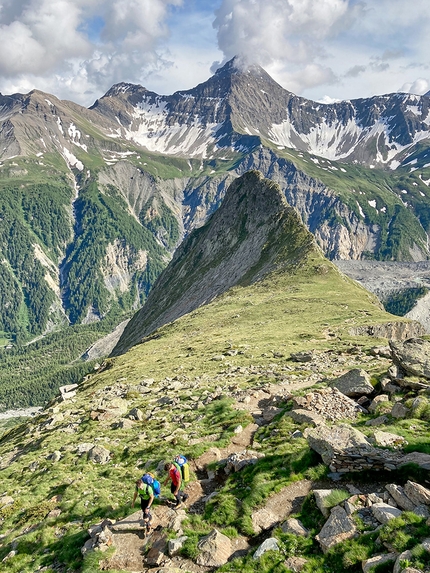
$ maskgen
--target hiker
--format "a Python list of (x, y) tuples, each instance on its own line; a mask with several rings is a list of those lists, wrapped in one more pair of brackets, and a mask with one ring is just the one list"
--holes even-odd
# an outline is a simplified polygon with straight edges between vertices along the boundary
[(164, 483), (166, 486), (170, 478), (171, 482), (171, 493), (175, 496), (176, 502), (175, 509), (177, 509), (184, 506), (184, 502), (188, 499), (189, 495), (181, 491), (182, 479), (181, 473), (173, 463), (169, 462), (165, 464), (164, 469), (169, 473)]
[(135, 486), (135, 490), (133, 500), (131, 505), (134, 507), (135, 501), (138, 495), (140, 496), (142, 513), (142, 517), (145, 530), (145, 535), (150, 534), (151, 527), (152, 515), (150, 511), (150, 508), (154, 500), (154, 493), (153, 488), (149, 485), (144, 483), (141, 479), (137, 479)]

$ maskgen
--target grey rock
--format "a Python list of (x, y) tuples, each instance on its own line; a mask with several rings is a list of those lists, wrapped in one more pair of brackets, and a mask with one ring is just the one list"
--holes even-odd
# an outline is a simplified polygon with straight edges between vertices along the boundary
[(139, 421), (143, 421), (144, 419), (144, 415), (142, 411), (138, 408), (135, 407), (129, 412), (128, 417), (129, 418), (133, 420)]
[(291, 533), (295, 535), (306, 537), (309, 535), (309, 532), (298, 519), (293, 518), (289, 518), (282, 524), (281, 528), (284, 533)]
[(292, 353), (291, 356), (291, 360), (292, 360), (296, 362), (304, 362), (302, 363), (311, 362), (314, 358), (314, 353), (311, 351), (300, 351), (302, 352)]
[(403, 405), (402, 403), (398, 402), (393, 405), (393, 406), (390, 413), (392, 417), (396, 418), (397, 419), (402, 419), (406, 417), (409, 413), (410, 410)]
[(427, 454), (419, 452), (411, 452), (411, 453), (404, 455), (401, 459), (398, 464), (399, 467), (411, 463), (413, 463), (424, 469), (430, 470), (430, 454)]
[(231, 540), (226, 536), (214, 528), (210, 533), (201, 539), (198, 543), (197, 547), (199, 551), (199, 554), (196, 559), (196, 564), (206, 567), (219, 567), (225, 564), (228, 560), (232, 553), (232, 549)]
[(394, 553), (387, 554), (382, 554), (374, 556), (362, 562), (362, 567), (363, 573), (368, 573), (371, 569), (380, 565), (384, 563), (391, 562), (395, 562), (397, 555)]
[(385, 503), (376, 503), (371, 506), (372, 513), (375, 518), (382, 524), (386, 524), (389, 520), (399, 516), (403, 513), (400, 509), (393, 507)]
[(379, 446), (388, 447), (399, 448), (408, 443), (404, 437), (391, 433), (378, 430), (374, 432), (374, 438), (376, 442)]
[(425, 378), (430, 380), (430, 342), (420, 338), (411, 338), (402, 342), (389, 341), (390, 346), (392, 353), (393, 359), (406, 373)]
[(261, 458), (265, 457), (265, 454), (260, 453), (252, 450), (244, 450), (241, 452), (233, 453), (228, 456), (226, 465), (224, 469), (225, 473), (229, 474), (230, 473), (239, 471), (248, 465), (255, 464)]
[(320, 454), (325, 464), (329, 465), (336, 452), (344, 451), (349, 449), (372, 450), (371, 446), (365, 435), (348, 424), (339, 424), (332, 427), (322, 425), (314, 429), (309, 429), (306, 433), (306, 437), (311, 448)]
[(411, 561), (412, 557), (412, 552), (408, 550), (406, 550), (399, 554), (396, 559), (393, 570), (393, 573), (400, 573), (403, 569), (401, 563), (403, 561)]
[(414, 505), (412, 501), (408, 497), (405, 493), (404, 489), (400, 486), (395, 484), (389, 484), (385, 486), (387, 490), (393, 498), (399, 507), (406, 511), (413, 511)]
[(314, 426), (318, 426), (324, 423), (325, 419), (317, 413), (307, 410), (301, 408), (297, 408), (290, 411), (285, 414), (292, 418), (296, 422), (300, 424), (313, 424)]
[(284, 564), (288, 570), (290, 570), (295, 573), (300, 573), (308, 561), (304, 558), (300, 557), (289, 557), (285, 560)]
[(49, 460), (55, 463), (56, 462), (58, 462), (62, 457), (62, 456), (61, 452), (57, 450), (58, 451), (55, 451), (51, 454), (48, 457)]
[(362, 369), (354, 369), (329, 382), (330, 386), (334, 387), (344, 394), (349, 397), (356, 397), (371, 394), (374, 390), (374, 389), (370, 381), (370, 377), (368, 373)]
[(353, 537), (356, 533), (356, 527), (351, 517), (347, 515), (344, 509), (340, 506), (336, 506), (332, 510), (329, 518), (315, 539), (319, 542), (323, 552), (325, 553), (332, 547), (344, 541)]
[(376, 426), (386, 424), (388, 421), (388, 416), (384, 415), (382, 415), (375, 418), (374, 418), (365, 422), (365, 425), (368, 426)]
[(325, 505), (325, 501), (328, 496), (335, 490), (332, 489), (318, 489), (313, 491), (315, 499), (316, 504), (319, 509), (320, 510), (324, 517), (328, 517), (330, 514), (330, 509)]
[(183, 547), (185, 542), (188, 538), (188, 536), (183, 536), (173, 539), (168, 540), (168, 553), (170, 557), (172, 557), (178, 555)]
[(0, 507), (4, 507), (8, 505), (10, 505), (14, 503), (14, 498), (8, 495), (2, 495), (4, 496), (0, 497)]
[(368, 410), (372, 413), (376, 411), (379, 405), (384, 402), (389, 402), (390, 400), (389, 396), (385, 394), (380, 394), (374, 398), (368, 408)]
[(110, 460), (110, 452), (106, 448), (97, 445), (89, 450), (88, 455), (88, 459), (94, 463), (101, 464), (107, 464)]
[(430, 517), (430, 507), (426, 505), (422, 504), (414, 507), (414, 513), (420, 517), (426, 518), (426, 519)]
[(422, 504), (426, 505), (430, 505), (430, 490), (419, 484), (408, 480), (404, 487), (404, 490), (409, 499), (417, 506)]
[(279, 549), (278, 542), (276, 538), (268, 538), (261, 544), (255, 553), (254, 552), (253, 559), (255, 560), (259, 559), (264, 553), (271, 550), (275, 551), (279, 551)]

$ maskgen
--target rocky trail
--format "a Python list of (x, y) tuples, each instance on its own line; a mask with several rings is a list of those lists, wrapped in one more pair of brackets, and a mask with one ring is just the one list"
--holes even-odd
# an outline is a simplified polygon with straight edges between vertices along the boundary
[[(153, 571), (173, 572), (179, 570), (185, 570), (194, 573), (204, 573), (213, 569), (213, 565), (198, 564), (177, 554), (184, 541), (183, 537), (182, 522), (187, 518), (187, 514), (203, 514), (206, 502), (216, 493), (227, 477), (225, 470), (218, 472), (209, 469), (214, 462), (227, 461), (227, 472), (237, 470), (251, 458), (256, 460), (262, 455), (252, 449), (253, 439), (259, 427), (270, 422), (280, 411), (277, 405), (291, 396), (291, 392), (300, 388), (311, 386), (310, 382), (295, 384), (273, 385), (238, 398), (235, 407), (249, 412), (255, 420), (244, 428), (239, 426), (236, 430), (236, 434), (226, 448), (211, 448), (198, 458), (190, 461), (190, 468), (198, 479), (187, 484), (184, 490), (189, 495), (185, 509), (174, 510), (169, 499), (161, 497), (160, 504), (156, 505), (153, 512), (152, 533), (146, 538), (141, 522), (141, 510), (137, 511), (122, 520), (115, 523), (107, 520), (90, 531), (91, 539), (87, 542), (89, 547), (94, 547), (94, 541), (101, 547), (114, 547), (115, 551), (113, 556), (106, 559), (101, 565), (104, 570), (119, 569), (132, 572)], [(252, 518), (255, 531), (259, 533), (285, 520), (291, 512), (298, 510), (305, 497), (311, 489), (312, 483), (307, 480), (301, 480), (285, 488), (270, 498), (266, 506), (255, 511)], [(228, 548), (228, 560), (247, 553), (250, 548), (250, 541), (245, 537), (240, 536), (232, 540)], [(178, 540), (168, 542), (164, 529), (175, 531)]]
[[(116, 551), (101, 564), (104, 570), (120, 569), (124, 571), (170, 573), (185, 571), (203, 573), (214, 570), (234, 558), (252, 552), (256, 560), (267, 550), (280, 551), (276, 537), (270, 537), (270, 532), (279, 525), (285, 533), (303, 537), (311, 534), (298, 519), (291, 518), (291, 514), (299, 513), (305, 497), (312, 491), (317, 506), (326, 521), (315, 537), (324, 553), (345, 540), (360, 537), (355, 519), (360, 520), (372, 532), (377, 531), (392, 519), (408, 511), (425, 520), (430, 528), (430, 490), (410, 478), (398, 484), (386, 474), (411, 463), (425, 471), (430, 469), (430, 455), (419, 450), (406, 453), (401, 448), (407, 442), (402, 436), (378, 429), (399, 420), (420, 420), (415, 411), (429, 414), (430, 342), (420, 339), (409, 339), (403, 343), (390, 342), (390, 347), (375, 347), (371, 354), (381, 357), (388, 369), (377, 390), (371, 385), (369, 373), (362, 369), (349, 369), (323, 387), (315, 387), (315, 380), (267, 385), (235, 394), (235, 408), (247, 411), (252, 421), (244, 428), (238, 425), (228, 445), (224, 448), (212, 447), (190, 464), (195, 480), (187, 484), (185, 490), (188, 495), (185, 509), (173, 510), (169, 500), (164, 498), (154, 509), (153, 532), (145, 539), (138, 511), (117, 523), (107, 520), (89, 530), (91, 536), (83, 550), (97, 549), (104, 551), (113, 546)], [(231, 539), (215, 528), (198, 541), (196, 558), (192, 561), (183, 557), (180, 552), (187, 540), (181, 525), (188, 515), (204, 513), (206, 503), (221, 490), (229, 474), (257, 461), (264, 456), (255, 437), (259, 429), (272, 422), (281, 412), (303, 427), (299, 433), (320, 456), (331, 472), (323, 482), (301, 480), (291, 484), (270, 496), (263, 506), (256, 507), (251, 515), (252, 527), (256, 535)], [(388, 542), (379, 548), (389, 552), (373, 556), (363, 562), (363, 572), (386, 559), (394, 564), (394, 573), (400, 573), (402, 560), (413, 558), (412, 553), (395, 551)], [(353, 472), (382, 471), (381, 478), (374, 483), (353, 481)], [(290, 555), (285, 563), (288, 568), (298, 572), (304, 565), (306, 558)], [(370, 416), (364, 425), (370, 429), (366, 435), (354, 426), (359, 412)], [(430, 551), (430, 536), (417, 541), (417, 551)], [(285, 403), (289, 401), (292, 408), (285, 412)], [(295, 391), (307, 388), (311, 389), (303, 394)], [(299, 356), (304, 361), (309, 361), (307, 356)], [(196, 439), (208, 441), (210, 436)]]

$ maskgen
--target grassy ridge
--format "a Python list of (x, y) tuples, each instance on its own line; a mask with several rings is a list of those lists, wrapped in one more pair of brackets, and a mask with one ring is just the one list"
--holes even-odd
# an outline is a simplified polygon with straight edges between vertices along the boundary
[[(232, 289), (209, 304), (161, 329), (145, 343), (135, 347), (125, 355), (108, 361), (106, 369), (83, 382), (73, 404), (65, 403), (31, 421), (28, 425), (11, 429), (0, 440), (0, 455), (4, 461), (10, 452), (16, 452), (0, 472), (4, 491), (16, 500), (0, 512), (6, 537), (0, 550), (0, 563), (10, 550), (10, 543), (17, 535), (22, 534), (16, 548), (17, 554), (0, 566), (1, 572), (6, 565), (8, 573), (30, 573), (38, 566), (53, 567), (60, 562), (71, 570), (98, 571), (93, 559), (83, 564), (80, 549), (86, 537), (85, 527), (106, 517), (120, 517), (129, 514), (133, 481), (148, 460), (153, 469), (160, 462), (180, 450), (193, 459), (211, 447), (226, 445), (238, 424), (246, 425), (250, 419), (247, 413), (235, 409), (229, 395), (235, 389), (262, 388), (279, 376), (294, 375), (299, 378), (306, 373), (302, 370), (293, 371), (288, 361), (291, 352), (314, 349), (336, 355), (358, 346), (363, 350), (378, 341), (349, 335), (350, 327), (376, 322), (386, 322), (393, 318), (375, 305), (373, 297), (341, 274), (329, 263), (322, 269), (321, 258), (316, 256), (294, 274), (274, 273), (261, 282)], [(304, 441), (291, 442), (288, 438), (292, 428), (286, 418), (275, 421), (258, 436), (266, 457), (246, 474), (234, 476), (222, 490), (225, 512), (212, 505), (208, 506), (204, 527), (198, 520), (189, 524), (196, 541), (204, 528), (216, 526), (228, 532), (250, 533), (250, 511), (277, 489), (302, 477), (317, 463)], [(126, 402), (126, 412), (137, 406), (145, 415), (145, 421), (127, 429), (116, 428), (112, 421), (98, 422), (89, 414), (104, 400), (112, 401), (114, 396)], [(94, 464), (75, 452), (80, 443), (96, 442), (109, 449), (114, 460), (105, 466)], [(173, 380), (183, 386), (173, 394), (179, 401), (163, 406), (159, 399), (166, 397)], [(383, 366), (379, 360), (366, 360), (366, 369), (377, 375)], [(155, 380), (149, 393), (139, 391), (141, 381), (148, 378)], [(48, 456), (58, 449), (62, 458), (54, 464)], [(253, 484), (251, 494), (240, 485), (245, 478)], [(49, 510), (61, 508), (61, 515), (48, 517)], [(201, 438), (194, 446), (189, 446), (190, 437)], [(234, 497), (240, 499), (243, 510), (238, 511)], [(221, 354), (225, 355), (225, 361), (213, 360)]]

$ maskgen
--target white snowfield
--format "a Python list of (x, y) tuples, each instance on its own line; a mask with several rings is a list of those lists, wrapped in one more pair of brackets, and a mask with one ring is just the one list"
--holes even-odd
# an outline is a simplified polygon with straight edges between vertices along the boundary
[[(343, 160), (362, 149), (371, 139), (377, 148), (374, 164), (388, 164), (392, 169), (396, 169), (400, 163), (394, 159), (398, 154), (419, 142), (430, 137), (430, 114), (419, 120), (429, 128), (416, 132), (411, 143), (403, 146), (396, 142), (390, 140), (389, 117), (379, 118), (371, 127), (363, 127), (357, 117), (352, 117), (345, 123), (338, 120), (331, 122), (324, 118), (306, 133), (299, 132), (294, 125), (294, 120), (288, 116), (288, 110), (285, 110), (285, 119), (280, 123), (274, 123), (267, 128), (267, 133), (263, 133), (261, 128), (247, 126), (243, 127), (243, 133), (250, 135), (260, 135), (266, 138), (280, 149), (289, 148), (305, 151), (332, 161)], [(123, 137), (145, 148), (149, 151), (170, 155), (206, 158), (218, 148), (219, 132), (224, 123), (207, 123), (204, 118), (197, 115), (192, 116), (185, 122), (172, 121), (169, 108), (169, 102), (161, 96), (151, 101), (143, 99), (141, 103), (134, 107), (133, 119), (128, 126), (120, 128), (117, 133), (111, 135), (117, 138), (120, 132)], [(422, 116), (422, 106), (417, 95), (417, 100), (405, 95), (406, 110), (415, 117)], [(211, 98), (216, 100), (212, 117), (216, 117), (217, 108), (223, 99)]]
[(222, 127), (223, 123), (204, 123), (198, 116), (194, 116), (189, 123), (180, 124), (176, 122), (169, 125), (168, 116), (167, 102), (160, 97), (156, 99), (155, 103), (151, 103), (144, 100), (134, 108), (133, 119), (128, 128), (123, 128), (122, 136), (151, 151), (171, 155), (175, 155), (206, 158), (210, 148), (215, 147), (217, 140), (217, 132)]

